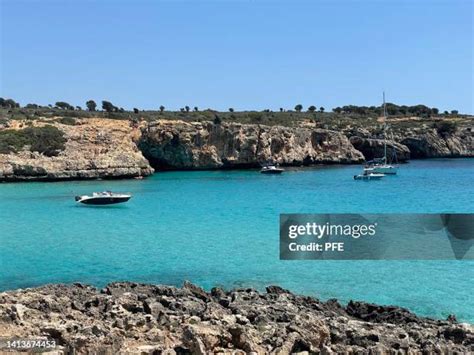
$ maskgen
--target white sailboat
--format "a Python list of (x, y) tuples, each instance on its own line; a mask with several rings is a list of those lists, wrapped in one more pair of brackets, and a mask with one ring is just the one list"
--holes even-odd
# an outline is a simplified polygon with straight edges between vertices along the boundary
[[(377, 158), (373, 160), (368, 162), (364, 170), (369, 173), (381, 174), (390, 175), (396, 175), (398, 170), (398, 166), (393, 165), (388, 161), (387, 156), (387, 141), (386, 136), (387, 126), (386, 122), (387, 114), (385, 98), (385, 91), (383, 94), (383, 107), (384, 129), (384, 158)], [(392, 149), (393, 154), (392, 161), (396, 159), (396, 150)]]

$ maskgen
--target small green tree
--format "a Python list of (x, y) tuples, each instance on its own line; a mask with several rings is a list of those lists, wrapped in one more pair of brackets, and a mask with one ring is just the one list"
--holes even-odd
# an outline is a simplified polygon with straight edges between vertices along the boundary
[(185, 108), (186, 112), (189, 112), (190, 111), (190, 107), (186, 105)]
[(16, 102), (12, 99), (1, 99), (3, 100), (1, 106), (7, 108), (16, 108), (20, 107), (19, 103)]
[(96, 111), (97, 104), (96, 103), (94, 100), (88, 100), (86, 103), (87, 109), (90, 111)]
[(103, 100), (105, 101), (102, 101), (102, 109), (106, 111), (107, 112), (112, 112), (117, 111), (117, 107), (114, 106), (111, 102), (107, 101)]
[(325, 110), (325, 108), (321, 106), (320, 108), (320, 112), (322, 112), (322, 114)]
[(228, 112), (234, 112), (234, 109), (232, 108), (227, 109), (230, 111)]
[(278, 109), (281, 111), (279, 112), (284, 112), (284, 109), (282, 108)]
[(75, 108), (69, 104), (70, 103), (64, 102), (56, 102), (55, 105), (57, 108), (65, 110), (72, 110)]
[(297, 104), (294, 109), (296, 110), (294, 111), (301, 112), (303, 108), (304, 107), (300, 104)]
[(138, 108), (133, 108), (133, 112), (136, 114), (140, 113), (139, 112)]
[(458, 115), (459, 113), (459, 111), (457, 110), (452, 110), (451, 113), (453, 115)]
[(198, 112), (199, 110), (197, 106), (195, 106), (194, 109), (195, 112)]
[(316, 109), (317, 108), (313, 105), (312, 105), (308, 107), (308, 112), (314, 112)]
[(160, 112), (162, 112), (166, 109), (165, 108), (162, 104), (159, 108)]

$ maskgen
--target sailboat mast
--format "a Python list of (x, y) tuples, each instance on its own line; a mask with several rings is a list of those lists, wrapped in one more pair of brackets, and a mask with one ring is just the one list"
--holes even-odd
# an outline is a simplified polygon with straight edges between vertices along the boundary
[(383, 130), (384, 134), (384, 162), (386, 165), (387, 161), (387, 153), (386, 134), (386, 119), (387, 115), (385, 97), (385, 93), (383, 90), (383, 114), (384, 126)]

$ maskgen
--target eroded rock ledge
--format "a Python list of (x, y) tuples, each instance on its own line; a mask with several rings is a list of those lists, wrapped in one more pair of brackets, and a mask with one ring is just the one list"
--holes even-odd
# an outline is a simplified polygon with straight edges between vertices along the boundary
[(147, 354), (205, 354), (209, 352), (233, 354), (257, 353), (262, 354), (272, 353), (277, 354), (305, 353), (326, 354), (339, 353), (356, 354), (437, 353), (467, 353), (474, 350), (474, 334), (472, 325), (457, 323), (454, 316), (445, 321), (419, 317), (402, 308), (351, 301), (345, 308), (334, 300), (322, 302), (314, 298), (296, 295), (277, 286), (269, 286), (264, 294), (252, 289), (236, 289), (231, 291), (215, 288), (209, 293), (187, 281), (182, 288), (167, 286), (130, 283), (113, 283), (100, 290), (83, 284), (65, 285), (47, 285), (43, 287), (0, 293), (0, 335), (7, 337), (46, 337), (56, 340), (62, 351), (71, 353), (73, 348), (77, 353), (111, 353), (123, 352)]

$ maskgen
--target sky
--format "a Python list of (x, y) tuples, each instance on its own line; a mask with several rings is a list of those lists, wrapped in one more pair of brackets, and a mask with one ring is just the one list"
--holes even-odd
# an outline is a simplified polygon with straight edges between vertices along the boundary
[(0, 96), (14, 99), (22, 104), (35, 103), (46, 105), (61, 101), (84, 107), (87, 100), (108, 100), (117, 106), (127, 108), (156, 109), (162, 104), (168, 109), (178, 109), (185, 106), (226, 110), (231, 107), (236, 110), (291, 109), (297, 104), (321, 106), (327, 109), (348, 104), (361, 105), (379, 105), (382, 100), (382, 92), (386, 91), (387, 101), (405, 105), (424, 104), (444, 110), (456, 110), (473, 114), (473, 0), (319, 0), (307, 1), (253, 0), (175, 1), (127, 0), (0, 0), (1, 22)]

